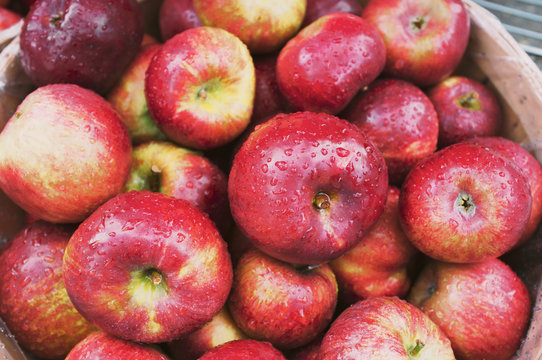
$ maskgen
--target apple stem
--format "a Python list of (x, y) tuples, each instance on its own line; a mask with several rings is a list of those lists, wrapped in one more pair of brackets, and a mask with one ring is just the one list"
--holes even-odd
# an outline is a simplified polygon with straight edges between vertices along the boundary
[(320, 210), (324, 209), (329, 209), (331, 205), (331, 200), (328, 194), (327, 194), (323, 192), (319, 192), (314, 196), (313, 203), (316, 209)]
[(418, 339), (416, 341), (416, 345), (408, 350), (408, 353), (409, 357), (414, 357), (418, 355), (420, 351), (424, 348), (425, 344), (423, 343)]
[(457, 99), (457, 103), (460, 107), (471, 110), (478, 111), (476, 110), (481, 110), (481, 104), (479, 100), (479, 95), (476, 91), (472, 91)]
[(456, 200), (456, 204), (459, 208), (463, 210), (464, 213), (469, 214), (474, 214), (476, 208), (471, 196), (465, 193), (460, 193), (462, 194), (459, 194)]
[(159, 285), (162, 281), (162, 275), (158, 272), (153, 270), (150, 275), (151, 280), (152, 282), (155, 286)]
[(427, 20), (426, 17), (422, 16), (418, 16), (413, 20), (411, 22), (411, 26), (413, 30), (420, 31), (424, 29), (427, 24)]
[(202, 100), (206, 100), (207, 98), (207, 92), (205, 88), (203, 87), (198, 91), (197, 96), (198, 98)]
[(58, 26), (62, 19), (62, 13), (56, 13), (58, 14), (53, 14), (50, 19), (50, 23), (54, 26)]

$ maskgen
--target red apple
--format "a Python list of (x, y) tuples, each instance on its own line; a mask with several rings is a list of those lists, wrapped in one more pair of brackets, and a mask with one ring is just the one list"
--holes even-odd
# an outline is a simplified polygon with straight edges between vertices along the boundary
[(144, 191), (132, 191), (115, 197), (103, 205), (81, 224), (70, 239), (64, 258), (64, 280), (68, 294), (74, 305), (87, 319), (106, 332), (124, 339), (140, 342), (166, 342), (188, 334), (211, 320), (225, 304), (232, 282), (231, 262), (224, 242), (212, 222), (199, 210), (184, 200), (176, 199), (163, 194)]
[(0, 187), (17, 204), (33, 216), (52, 222), (80, 222), (100, 205), (121, 191), (130, 169), (131, 155), (131, 147), (128, 134), (117, 113), (107, 101), (92, 91), (70, 84), (55, 84), (39, 88), (26, 97), (8, 122), (0, 135)]
[(63, 283), (62, 270), (62, 260), (66, 246), (73, 231), (66, 227), (39, 221), (27, 226), (16, 236), (11, 241), (0, 257), (0, 314), (21, 345), (37, 356), (48, 359), (61, 359), (81, 340), (96, 329), (79, 314), (70, 301)]
[(360, 16), (362, 12), (362, 8), (358, 0), (307, 0), (307, 6), (305, 16), (302, 24), (302, 28), (307, 26), (319, 18), (326, 15), (337, 12), (350, 13), (355, 15)]
[(159, 25), (162, 38), (165, 41), (177, 34), (191, 28), (199, 27), (203, 25), (198, 16), (195, 10), (193, 0), (164, 0), (160, 6), (159, 17)]
[(334, 13), (322, 17), (302, 30), (292, 39), (288, 42), (280, 52), (277, 63), (277, 78), (281, 90), (288, 100), (296, 109), (335, 114), (342, 110), (356, 94), (359, 90), (373, 81), (381, 72), (385, 63), (385, 45), (375, 28), (358, 16), (345, 13)]
[(419, 88), (405, 81), (396, 79), (381, 79), (372, 83), (365, 92), (361, 92), (352, 101), (341, 116), (357, 125), (371, 141), (373, 141), (382, 153), (388, 167), (390, 182), (395, 184), (400, 185), (409, 171), (417, 162), (436, 151), (439, 131), (439, 121), (434, 107), (429, 99)]
[(222, 28), (239, 37), (248, 47), (252, 53), (271, 53), (281, 48), (287, 40), (293, 36), (299, 30), (305, 14), (306, 6), (306, 0), (284, 0), (264, 1), (242, 0), (193, 0), (195, 10), (203, 25)]
[(268, 342), (263, 342), (250, 339), (245, 339), (243, 340), (238, 340), (229, 342), (215, 348), (206, 353), (205, 355), (199, 358), (199, 360), (287, 360), (284, 356)]
[(407, 302), (396, 297), (377, 297), (361, 301), (346, 309), (332, 324), (323, 339), (320, 352), (319, 360), (354, 359), (391, 360), (455, 360), (449, 340), (433, 321), (421, 311)]
[(300, 264), (316, 264), (328, 261), (339, 256), (357, 244), (382, 213), (387, 193), (387, 172), (384, 160), (379, 150), (367, 139), (356, 126), (336, 117), (321, 113), (302, 112), (291, 114), (280, 114), (256, 128), (235, 156), (229, 178), (228, 193), (233, 217), (240, 229), (259, 249), (276, 258), (288, 262)]
[(252, 242), (240, 231), (238, 227), (234, 225), (230, 230), (228, 236), (226, 240), (228, 244), (228, 248), (232, 261), (233, 266), (235, 267), (244, 253), (253, 248)]
[(153, 360), (169, 360), (166, 356), (152, 347), (123, 340), (101, 331), (89, 335), (74, 347), (65, 360)]
[(458, 143), (439, 151), (416, 165), (408, 175), (403, 184), (399, 205), (401, 223), (408, 237), (416, 247), (429, 256), (441, 261), (463, 263), (477, 262), (500, 256), (512, 248), (518, 242), (524, 231), (531, 212), (531, 192), (527, 178), (515, 164), (495, 152), (474, 144)]
[(238, 328), (225, 306), (215, 317), (201, 328), (181, 339), (168, 343), (168, 348), (171, 354), (173, 360), (195, 360), (211, 349), (230, 341), (245, 339), (246, 335)]
[(399, 220), (399, 189), (391, 186), (388, 191), (386, 206), (384, 212), (370, 230), (356, 246), (338, 258), (329, 263), (336, 277), (339, 287), (339, 299), (345, 306), (370, 297), (383, 296), (397, 296), (402, 297), (406, 295), (410, 287), (411, 282), (408, 271), (409, 266), (417, 252), (404, 233)]
[(288, 360), (319, 360), (319, 356), (321, 344), (323, 337), (323, 333), (314, 340), (308, 344), (302, 347), (300, 347), (289, 352), (287, 355)]
[(385, 42), (387, 57), (384, 75), (405, 79), (419, 86), (433, 85), (447, 77), (457, 66), (462, 58), (468, 43), (470, 28), (469, 16), (460, 0), (389, 0), (383, 1), (371, 0), (363, 10), (362, 17), (378, 29)]
[(145, 92), (150, 112), (161, 130), (172, 140), (184, 146), (202, 149), (214, 148), (230, 142), (246, 128), (250, 119), (253, 105), (255, 81), (255, 72), (252, 59), (245, 45), (236, 37), (221, 28), (200, 27), (187, 30), (168, 40), (154, 56), (147, 70), (145, 84)]
[(446, 79), (430, 90), (428, 94), (437, 112), (439, 121), (439, 147), (443, 147), (477, 136), (494, 136), (499, 128), (501, 121), (501, 109), (498, 101), (493, 93), (481, 83), (465, 77), (454, 76)]
[(25, 223), (26, 213), (14, 203), (0, 189), (0, 253), (2, 252), (9, 240), (15, 236), (21, 229)]
[(256, 79), (254, 104), (252, 115), (251, 125), (261, 119), (283, 112), (287, 112), (290, 106), (280, 90), (277, 80), (276, 72), (277, 56), (273, 55), (274, 56), (258, 57), (254, 58), (255, 74)]
[(148, 109), (144, 88), (146, 71), (154, 54), (162, 47), (158, 44), (154, 44), (142, 47), (129, 66), (124, 72), (119, 81), (107, 95), (107, 99), (119, 114), (121, 119), (128, 129), (132, 142), (138, 144), (154, 140), (166, 140), (165, 136), (158, 128)]
[(491, 259), (484, 262), (473, 264), (452, 264), (433, 261), (422, 271), (409, 296), (409, 301), (426, 313), (447, 335), (458, 359), (467, 360), (508, 360), (519, 347), (528, 324), (531, 309), (529, 296), (526, 286), (508, 266), (498, 259)]
[(314, 339), (331, 322), (337, 300), (337, 284), (334, 274), (328, 265), (324, 264), (299, 268), (272, 258), (257, 250), (253, 249), (246, 252), (241, 258), (234, 271), (234, 280), (228, 303), (231, 314), (239, 328), (251, 338), (268, 341), (278, 348), (283, 349), (291, 349), (305, 345)]
[(231, 223), (227, 194), (227, 179), (223, 172), (207, 158), (193, 151), (179, 147), (167, 142), (148, 142), (133, 149), (132, 167), (124, 188), (125, 193), (131, 190), (146, 190), (163, 193), (177, 198), (186, 200), (210, 216), (220, 230), (225, 233)]
[(104, 0), (42, 0), (33, 5), (26, 17), (21, 33), (21, 62), (25, 71), (37, 86), (54, 83), (72, 83), (104, 93), (114, 85), (139, 49), (144, 30), (142, 12), (136, 0), (118, 0), (114, 1)]
[(20, 21), (22, 19), (21, 15), (10, 10), (5, 8), (0, 7), (0, 31), (8, 28)]

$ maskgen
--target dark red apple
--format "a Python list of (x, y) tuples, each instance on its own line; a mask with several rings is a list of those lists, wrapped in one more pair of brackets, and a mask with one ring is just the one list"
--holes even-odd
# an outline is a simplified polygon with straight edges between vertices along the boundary
[(284, 356), (268, 342), (263, 342), (250, 339), (246, 339), (242, 340), (237, 340), (226, 343), (211, 350), (198, 359), (201, 360), (287, 360)]
[(375, 297), (357, 303), (348, 308), (334, 321), (324, 337), (321, 347), (319, 360), (356, 359), (387, 360), (455, 360), (450, 342), (443, 332), (428, 316), (411, 304), (396, 297)]
[(307, 6), (305, 16), (302, 24), (302, 28), (307, 26), (322, 16), (337, 12), (351, 13), (355, 15), (360, 16), (362, 12), (362, 8), (358, 0), (307, 0)]
[(531, 211), (531, 191), (527, 178), (515, 164), (495, 152), (474, 144), (458, 143), (441, 150), (418, 163), (408, 175), (402, 187), (399, 205), (401, 223), (408, 237), (415, 246), (429, 256), (441, 261), (463, 263), (478, 262), (500, 256), (516, 245), (525, 230)]
[(438, 84), (427, 93), (437, 111), (439, 122), (439, 147), (443, 148), (466, 139), (478, 136), (494, 136), (500, 127), (501, 119), (501, 109), (498, 101), (494, 94), (483, 84), (465, 77), (455, 76), (449, 78)]
[(169, 360), (166, 356), (154, 348), (144, 345), (124, 340), (110, 335), (104, 332), (100, 331), (89, 335), (74, 347), (65, 360), (155, 360)]
[(355, 247), (338, 258), (333, 260), (329, 263), (336, 277), (339, 288), (339, 301), (346, 306), (367, 298), (379, 296), (405, 296), (410, 288), (411, 283), (408, 268), (417, 253), (416, 249), (410, 242), (401, 228), (398, 205), (400, 190), (393, 186), (389, 188), (384, 212), (370, 230)]
[(0, 253), (1, 253), (10, 239), (12, 238), (21, 230), (25, 223), (26, 217), (26, 213), (20, 208), (0, 190)]
[(0, 257), (0, 314), (16, 338), (20, 345), (41, 358), (52, 359), (61, 359), (81, 340), (96, 329), (80, 315), (71, 303), (63, 283), (62, 271), (62, 259), (73, 229), (59, 225), (38, 221), (26, 226), (18, 235), (13, 238)]
[(281, 92), (277, 80), (276, 72), (277, 56), (254, 57), (254, 61), (256, 81), (254, 104), (251, 123), (269, 116), (273, 116), (281, 112), (287, 112), (290, 107), (291, 107)]
[(446, 334), (458, 359), (467, 360), (509, 360), (519, 347), (530, 318), (531, 306), (528, 292), (526, 286), (508, 266), (498, 259), (491, 259), (484, 262), (473, 264), (452, 264), (433, 261), (423, 270), (413, 287), (408, 300), (427, 314)]
[(463, 5), (461, 0), (371, 0), (363, 10), (362, 17), (379, 31), (386, 45), (386, 52), (387, 56), (384, 74), (393, 77), (401, 78), (420, 86), (434, 85), (451, 74), (462, 58), (469, 40), (470, 26), (469, 17)]
[(82, 315), (104, 331), (124, 339), (140, 342), (167, 342), (188, 334), (210, 321), (224, 305), (231, 287), (232, 277), (231, 261), (225, 244), (213, 223), (198, 209), (185, 201), (162, 194), (144, 191), (132, 191), (115, 197), (103, 205), (81, 224), (71, 238), (64, 256), (64, 280), (68, 294), (74, 305)]
[(92, 91), (70, 84), (55, 84), (39, 88), (26, 97), (8, 122), (0, 135), (0, 186), (9, 197), (22, 208), (33, 216), (52, 222), (80, 222), (100, 205), (121, 191), (130, 169), (131, 157), (131, 146), (128, 134), (117, 113), (107, 101)]
[(193, 0), (164, 0), (160, 8), (159, 17), (159, 24), (162, 40), (166, 41), (175, 35), (188, 29), (198, 27), (203, 25), (198, 16), (195, 10)]
[(384, 66), (386, 49), (381, 37), (374, 27), (358, 16), (345, 13), (334, 13), (322, 17), (302, 30), (284, 46), (279, 55), (277, 63), (277, 77), (280, 88), (287, 99), (296, 109), (335, 114), (342, 110), (356, 94), (359, 90), (373, 81), (381, 72)]
[(439, 131), (439, 121), (434, 107), (429, 99), (420, 89), (408, 82), (396, 79), (381, 79), (370, 84), (367, 90), (359, 93), (352, 101), (341, 116), (357, 125), (371, 141), (373, 141), (382, 153), (387, 164), (390, 182), (399, 186), (409, 171), (417, 162), (436, 151)]
[(136, 0), (118, 0), (114, 1), (104, 0), (42, 0), (33, 5), (26, 17), (21, 33), (21, 61), (25, 71), (37, 86), (54, 83), (72, 83), (104, 93), (114, 85), (139, 49), (144, 30), (142, 12)]
[(287, 355), (288, 360), (319, 360), (319, 356), (321, 344), (323, 337), (323, 333), (314, 340), (308, 344), (302, 347), (300, 347), (289, 352)]
[(259, 249), (280, 260), (300, 264), (318, 264), (336, 258), (354, 246), (375, 222), (383, 211), (387, 192), (387, 172), (384, 160), (379, 150), (367, 139), (356, 126), (336, 117), (321, 113), (302, 112), (291, 114), (280, 114), (255, 129), (235, 156), (229, 178), (228, 193), (233, 217), (240, 229)]
[(297, 268), (293, 265), (279, 261), (255, 249), (251, 249), (242, 256), (234, 271), (234, 280), (228, 303), (231, 314), (239, 328), (251, 338), (268, 341), (276, 347), (282, 349), (291, 349), (305, 345), (314, 339), (322, 332), (331, 321), (337, 301), (337, 284), (334, 274), (327, 264)]
[(207, 27), (201, 27), (186, 30), (167, 41), (152, 59), (146, 74), (145, 91), (149, 109), (159, 128), (173, 141), (188, 147), (203, 149), (216, 148), (231, 141), (243, 131), (249, 123), (252, 112), (255, 88), (255, 71), (251, 55), (245, 45), (235, 36), (222, 29)]

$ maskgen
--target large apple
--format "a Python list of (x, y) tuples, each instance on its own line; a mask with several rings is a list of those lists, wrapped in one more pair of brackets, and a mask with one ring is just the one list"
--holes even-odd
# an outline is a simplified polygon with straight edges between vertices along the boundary
[(384, 160), (380, 152), (361, 132), (356, 126), (334, 116), (321, 113), (302, 112), (291, 114), (280, 114), (256, 128), (235, 156), (229, 177), (228, 194), (233, 217), (240, 229), (259, 249), (280, 260), (300, 264), (317, 264), (328, 261), (341, 255), (356, 244), (383, 212), (387, 191), (387, 172)]
[(33, 5), (26, 17), (21, 33), (21, 62), (25, 71), (37, 86), (55, 83), (72, 83), (104, 93), (114, 85), (139, 49), (144, 30), (142, 10), (136, 0), (118, 0), (114, 1), (104, 0), (42, 0)]
[(458, 143), (443, 149), (423, 160), (412, 169), (403, 183), (399, 205), (401, 223), (408, 237), (415, 246), (427, 255), (441, 261), (462, 263), (477, 262), (500, 256), (516, 245), (525, 230), (531, 211), (531, 190), (527, 179), (520, 169), (509, 160), (486, 148), (474, 144)]
[(121, 191), (130, 169), (131, 157), (131, 148), (129, 136), (117, 113), (108, 102), (92, 91), (70, 84), (55, 84), (39, 88), (26, 97), (8, 122), (0, 135), (0, 186), (11, 199), (34, 217), (53, 222), (80, 222), (100, 205)]
[(408, 300), (427, 314), (447, 335), (458, 358), (464, 360), (509, 360), (518, 348), (528, 325), (531, 310), (529, 294), (525, 285), (509, 267), (498, 259), (491, 259), (484, 262), (472, 264), (454, 264), (431, 261), (422, 272), (413, 287)]
[(125, 192), (132, 190), (147, 190), (162, 193), (188, 201), (210, 216), (220, 230), (225, 233), (231, 223), (231, 218), (228, 204), (227, 191), (227, 179), (223, 172), (207, 158), (198, 153), (167, 142), (148, 142), (134, 148), (132, 166), (130, 173), (124, 187)]
[(412, 82), (420, 86), (433, 85), (447, 77), (457, 66), (462, 58), (469, 40), (470, 25), (469, 18), (461, 0), (391, 0), (385, 1), (371, 0), (363, 10), (362, 17), (378, 29), (385, 42), (387, 58), (384, 74), (388, 76), (401, 78)]
[(168, 40), (154, 56), (146, 72), (145, 91), (149, 109), (158, 126), (168, 138), (184, 146), (202, 149), (214, 148), (228, 143), (240, 134), (249, 123), (253, 106), (255, 87), (255, 71), (251, 55), (245, 45), (235, 36), (222, 29), (207, 27), (200, 27), (184, 31)]
[(224, 305), (230, 289), (232, 280), (232, 268), (226, 245), (213, 223), (199, 210), (184, 200), (176, 199), (163, 194), (144, 191), (134, 191), (118, 195), (103, 205), (81, 224), (71, 238), (65, 252), (63, 269), (66, 288), (72, 302), (82, 315), (104, 331), (122, 338), (139, 342), (166, 342), (188, 334), (212, 319)]
[(375, 297), (357, 303), (348, 308), (334, 321), (324, 337), (321, 347), (319, 360), (356, 359), (387, 360), (455, 360), (449, 340), (434, 322), (426, 315), (414, 306), (396, 297)]
[(203, 24), (207, 26), (222, 28), (239, 37), (248, 47), (252, 53), (269, 53), (280, 49), (286, 41), (290, 38), (299, 30), (306, 11), (306, 0), (284, 0), (264, 1), (242, 0), (193, 0), (196, 13)]
[(373, 141), (382, 153), (388, 167), (390, 182), (395, 184), (400, 185), (409, 171), (417, 162), (436, 151), (439, 131), (439, 120), (434, 107), (430, 100), (420, 89), (408, 82), (396, 79), (380, 79), (369, 85), (367, 90), (359, 93), (350, 103), (341, 116), (357, 125), (371, 141)]
[(416, 249), (410, 242), (403, 231), (399, 219), (399, 210), (398, 206), (400, 190), (393, 186), (389, 188), (384, 212), (370, 230), (356, 246), (338, 258), (333, 260), (329, 263), (337, 279), (339, 287), (339, 301), (344, 305), (349, 305), (369, 297), (382, 296), (397, 296), (402, 297), (406, 295), (411, 284), (408, 268), (417, 253)]
[(159, 25), (162, 38), (165, 41), (177, 34), (182, 32), (190, 28), (198, 27), (203, 25), (198, 16), (195, 10), (193, 0), (164, 0), (160, 6), (159, 17)]
[(270, 342), (276, 347), (282, 349), (291, 349), (305, 345), (314, 339), (331, 322), (337, 301), (337, 284), (334, 274), (328, 265), (322, 264), (317, 266), (299, 267), (276, 260), (255, 249), (246, 252), (241, 258), (234, 271), (234, 280), (228, 303), (231, 314), (236, 323), (249, 337)]
[(296, 109), (335, 114), (342, 110), (356, 94), (361, 89), (370, 83), (380, 74), (384, 67), (386, 50), (383, 40), (374, 27), (358, 16), (346, 13), (333, 13), (320, 18), (302, 30), (281, 49), (277, 63), (277, 78), (281, 90), (288, 100)]
[(209, 351), (206, 354), (199, 358), (199, 360), (286, 360), (286, 358), (276, 349), (269, 343), (250, 339), (242, 339), (228, 342)]
[(74, 229), (39, 221), (26, 226), (18, 235), (13, 238), (0, 257), (0, 314), (21, 345), (37, 356), (48, 359), (61, 359), (81, 340), (96, 329), (78, 313), (70, 301), (63, 283), (62, 268), (63, 254)]
[(100, 331), (89, 335), (72, 349), (65, 360), (155, 360), (169, 360), (166, 356), (154, 348), (144, 345), (124, 340), (110, 335), (102, 331)]

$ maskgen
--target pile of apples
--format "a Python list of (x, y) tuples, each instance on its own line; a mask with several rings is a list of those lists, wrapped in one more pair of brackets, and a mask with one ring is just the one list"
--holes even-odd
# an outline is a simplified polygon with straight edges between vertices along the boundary
[(21, 345), (40, 359), (238, 359), (507, 360), (518, 350), (530, 319), (531, 301), (525, 285), (499, 257), (531, 238), (542, 219), (542, 168), (533, 156), (516, 143), (498, 136), (501, 108), (491, 89), (471, 79), (452, 75), (463, 57), (469, 38), (469, 18), (460, 0), (351, 0), (164, 0), (159, 13), (161, 40), (145, 34), (144, 15), (136, 0), (12, 0), (11, 8), (25, 9), (20, 41), (22, 66), (36, 87), (21, 103), (0, 134), (0, 189), (26, 213), (26, 224), (9, 240), (0, 255), (0, 314)]

